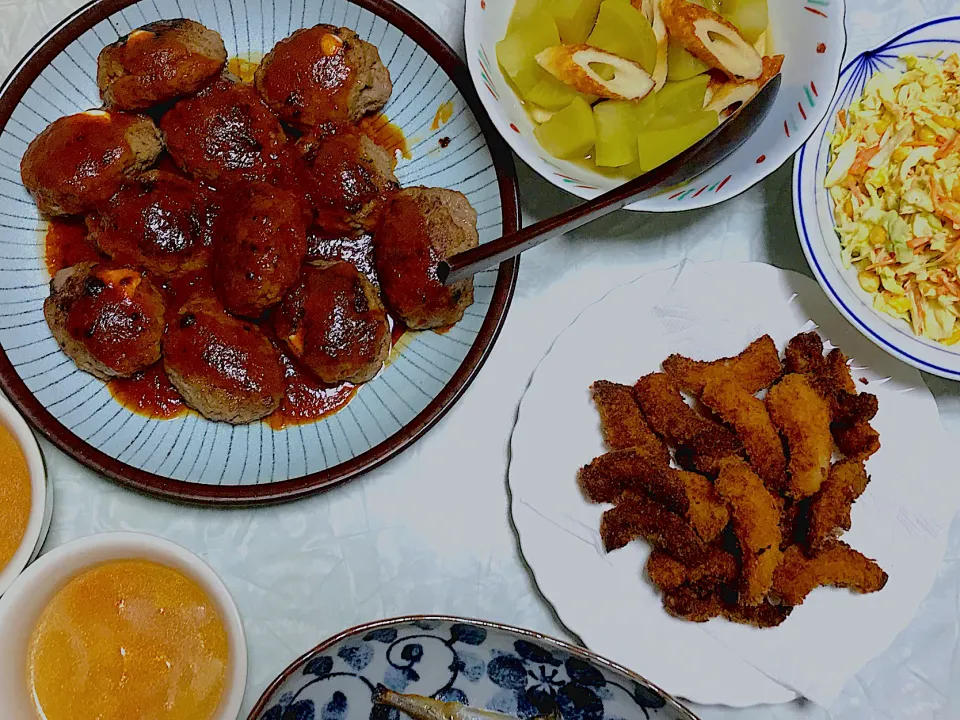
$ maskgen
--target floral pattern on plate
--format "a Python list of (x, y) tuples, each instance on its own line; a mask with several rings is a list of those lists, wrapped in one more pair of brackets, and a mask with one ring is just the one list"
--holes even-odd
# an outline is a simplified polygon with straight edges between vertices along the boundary
[(326, 642), (293, 663), (267, 691), (249, 717), (254, 720), (399, 720), (400, 712), (372, 701), (378, 684), (400, 693), (415, 694), (513, 715), (520, 718), (555, 717), (564, 720), (598, 720), (627, 718), (692, 719), (692, 715), (655, 687), (626, 670), (567, 644), (529, 632), (483, 622), (441, 618), (415, 618), (384, 621), (350, 630)]

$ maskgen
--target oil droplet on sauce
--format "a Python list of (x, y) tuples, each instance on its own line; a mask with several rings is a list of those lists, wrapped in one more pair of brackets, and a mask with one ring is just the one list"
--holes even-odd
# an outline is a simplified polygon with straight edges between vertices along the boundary
[(39, 717), (54, 720), (97, 718), (104, 720), (128, 720), (136, 718), (209, 720), (218, 709), (230, 660), (228, 640), (223, 621), (212, 599), (197, 583), (177, 570), (146, 560), (119, 560), (95, 566), (74, 577), (54, 595), (42, 612), (29, 640), (27, 677)]
[(255, 72), (261, 61), (263, 56), (259, 53), (252, 53), (245, 57), (233, 57), (228, 60), (227, 68), (229, 72), (238, 77), (244, 82), (253, 83)]
[(383, 114), (375, 114), (363, 118), (357, 123), (361, 130), (366, 134), (379, 146), (388, 152), (393, 160), (394, 167), (396, 165), (398, 151), (405, 160), (411, 158), (406, 137), (401, 129), (395, 125)]
[(83, 219), (55, 219), (50, 222), (45, 235), (45, 259), (47, 268), (51, 277), (62, 269), (86, 261), (97, 261), (101, 259), (98, 252), (86, 239), (87, 229)]
[(108, 384), (108, 389), (116, 400), (126, 408), (139, 414), (158, 419), (170, 419), (187, 413), (188, 409), (182, 397), (167, 377), (162, 361), (129, 378), (113, 379)]
[(0, 424), (0, 573), (5, 568), (22, 543), (28, 523), (32, 499), (29, 469), (24, 454), (16, 439), (4, 426)]
[(434, 118), (431, 124), (431, 130), (437, 130), (451, 119), (454, 107), (452, 101), (446, 101), (439, 106), (437, 110)]

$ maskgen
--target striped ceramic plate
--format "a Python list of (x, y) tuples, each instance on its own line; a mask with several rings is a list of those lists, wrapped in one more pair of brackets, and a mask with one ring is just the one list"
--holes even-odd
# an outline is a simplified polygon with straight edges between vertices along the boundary
[[(476, 300), (462, 321), (446, 334), (419, 333), (377, 378), (361, 387), (346, 408), (317, 422), (276, 431), (261, 423), (233, 427), (191, 414), (161, 421), (128, 411), (116, 402), (104, 384), (77, 369), (51, 336), (41, 311), (50, 278), (44, 260), (43, 238), (46, 225), (20, 181), (19, 162), (28, 142), (55, 118), (101, 105), (96, 85), (96, 56), (102, 47), (139, 26), (156, 19), (190, 17), (220, 32), (232, 57), (258, 57), (296, 29), (321, 22), (349, 26), (378, 47), (394, 81), (394, 94), (384, 112), (410, 141), (410, 159), (401, 160), (395, 173), (402, 184), (446, 187), (464, 192), (478, 212), (481, 243), (517, 228), (518, 215), (515, 178), (511, 159), (498, 135), (489, 128), (462, 62), (431, 30), (401, 8), (384, 0), (274, 0), (270, 2), (213, 0), (99, 0), (63, 21), (23, 60), (3, 86), (0, 107), (0, 384), (25, 414), (53, 443), (94, 469), (126, 484), (171, 497), (202, 502), (251, 503), (295, 497), (350, 479), (398, 453), (424, 433), (461, 394), (479, 368), (497, 336), (512, 295), (516, 273), (515, 261), (476, 277)], [(453, 103), (449, 122), (433, 130), (439, 105)]]

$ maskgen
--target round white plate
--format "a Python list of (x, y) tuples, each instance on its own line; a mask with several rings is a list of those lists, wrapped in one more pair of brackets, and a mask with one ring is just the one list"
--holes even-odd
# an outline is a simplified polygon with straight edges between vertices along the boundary
[[(667, 691), (698, 703), (740, 706), (790, 701), (796, 689), (811, 696), (837, 693), (847, 677), (885, 648), (910, 620), (933, 581), (945, 546), (947, 529), (959, 496), (941, 462), (945, 437), (935, 403), (918, 373), (885, 355), (856, 334), (832, 308), (810, 278), (766, 265), (717, 262), (658, 271), (616, 289), (588, 308), (560, 335), (538, 367), (523, 399), (512, 439), (509, 475), (513, 515), (522, 550), (539, 587), (566, 626), (594, 650), (636, 670)], [(881, 400), (876, 423), (884, 447), (867, 464), (874, 480), (855, 507), (853, 529), (845, 538), (887, 570), (891, 577), (884, 591), (866, 597), (820, 589), (779, 628), (760, 631), (719, 620), (700, 625), (673, 619), (662, 608), (659, 595), (642, 574), (649, 546), (639, 541), (609, 555), (603, 552), (598, 530), (603, 507), (584, 501), (575, 480), (577, 469), (604, 451), (597, 414), (587, 388), (599, 378), (631, 384), (641, 375), (658, 370), (660, 362), (673, 351), (707, 359), (736, 353), (757, 337), (768, 332), (781, 348), (796, 333), (814, 327), (853, 358), (854, 376)], [(831, 662), (808, 675), (803, 665), (811, 653), (815, 659), (831, 653)]]
[(793, 193), (795, 217), (803, 251), (815, 277), (833, 303), (861, 333), (889, 353), (921, 370), (950, 379), (960, 380), (960, 344), (948, 346), (915, 336), (908, 324), (873, 309), (871, 297), (859, 287), (856, 268), (844, 268), (840, 259), (840, 246), (832, 216), (833, 204), (824, 186), (829, 152), (829, 134), (834, 129), (836, 114), (861, 95), (867, 80), (877, 72), (903, 66), (898, 58), (907, 55), (927, 55), (960, 52), (960, 16), (954, 15), (928, 20), (903, 31), (880, 46), (857, 55), (842, 71), (838, 91), (829, 106), (826, 117), (797, 155), (794, 170)]

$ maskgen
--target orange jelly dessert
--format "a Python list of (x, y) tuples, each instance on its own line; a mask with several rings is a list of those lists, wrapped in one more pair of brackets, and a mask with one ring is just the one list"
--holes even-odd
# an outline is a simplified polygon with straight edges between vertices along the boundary
[(18, 442), (4, 426), (0, 424), (0, 572), (7, 565), (23, 541), (29, 518), (31, 507), (31, 482), (26, 460)]
[(211, 598), (198, 584), (178, 571), (150, 561), (125, 560), (105, 563), (82, 572), (60, 589), (46, 606), (31, 636), (27, 668), (29, 685), (39, 717), (48, 720), (208, 720), (216, 713), (223, 691), (228, 662), (228, 643), (223, 621)]

